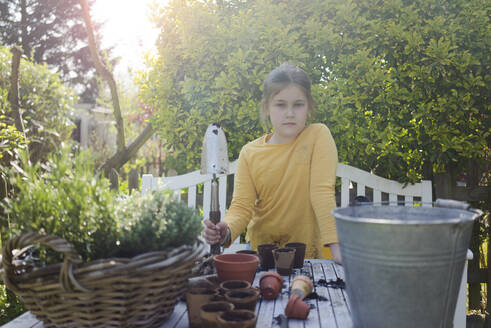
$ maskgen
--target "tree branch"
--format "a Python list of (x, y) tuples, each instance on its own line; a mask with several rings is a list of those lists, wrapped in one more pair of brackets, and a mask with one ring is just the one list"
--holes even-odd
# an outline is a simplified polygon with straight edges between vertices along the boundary
[(110, 89), (113, 105), (113, 109), (116, 122), (117, 136), (117, 151), (118, 153), (124, 150), (125, 148), (124, 126), (120, 108), (118, 92), (116, 83), (112, 74), (107, 68), (99, 57), (97, 44), (94, 36), (94, 32), (88, 5), (87, 0), (79, 0), (82, 7), (84, 19), (89, 39), (89, 49), (97, 71), (106, 81), (108, 84)]
[(110, 169), (118, 169), (131, 159), (143, 145), (152, 135), (154, 131), (151, 123), (148, 123), (140, 135), (126, 148), (123, 151), (119, 151), (115, 154), (103, 164), (101, 168), (105, 173), (106, 176), (109, 176)]
[(20, 132), (22, 132), (25, 136), (25, 132), (21, 113), (20, 108), (18, 91), (19, 85), (19, 69), (21, 56), (23, 52), (21, 48), (15, 45), (11, 50), (12, 54), (13, 54), (12, 58), (11, 67), (10, 86), (8, 94), (8, 99), (10, 103), (12, 110), (12, 115), (14, 119), (16, 129)]

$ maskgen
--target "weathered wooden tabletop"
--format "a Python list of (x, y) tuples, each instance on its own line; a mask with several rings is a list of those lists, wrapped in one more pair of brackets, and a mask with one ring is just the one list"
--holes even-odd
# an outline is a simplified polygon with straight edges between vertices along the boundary
[[(311, 305), (311, 310), (306, 320), (288, 319), (288, 328), (300, 327), (304, 328), (325, 327), (330, 327), (348, 328), (352, 327), (352, 323), (350, 315), (350, 311), (345, 290), (339, 288), (328, 282), (335, 281), (339, 278), (344, 280), (344, 274), (343, 267), (336, 264), (331, 260), (306, 260), (303, 268), (295, 271), (290, 277), (285, 277), (285, 284), (289, 286), (294, 276), (300, 274), (306, 274), (312, 277), (315, 285), (314, 290), (319, 297), (305, 300)], [(283, 313), (289, 297), (289, 288), (284, 288), (282, 292), (276, 300), (269, 301), (260, 299), (256, 307), (256, 312), (258, 315), (257, 328), (277, 327), (281, 326), (276, 318)], [(186, 304), (180, 301), (176, 306), (171, 316), (167, 322), (162, 325), (162, 328), (188, 328), (188, 317), (186, 311)], [(42, 328), (43, 324), (37, 320), (33, 315), (29, 312), (1, 327), (3, 328)], [(259, 286), (260, 273), (257, 273), (253, 285)]]

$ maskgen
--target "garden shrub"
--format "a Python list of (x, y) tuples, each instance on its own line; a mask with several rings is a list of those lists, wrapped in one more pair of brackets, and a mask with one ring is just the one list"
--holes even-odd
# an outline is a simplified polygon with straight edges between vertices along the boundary
[(1, 219), (8, 228), (7, 233), (11, 236), (31, 231), (56, 235), (70, 241), (84, 259), (91, 260), (103, 257), (108, 254), (116, 235), (114, 201), (115, 193), (110, 190), (108, 181), (94, 174), (95, 170), (93, 166), (90, 153), (84, 152), (73, 154), (70, 146), (66, 143), (59, 153), (51, 155), (45, 163), (30, 164), (24, 152), (22, 164), (11, 169), (11, 184), (16, 190), (3, 203), (5, 214)]
[[(45, 160), (50, 153), (58, 149), (62, 141), (68, 140), (74, 126), (71, 120), (74, 105), (77, 99), (73, 91), (62, 83), (59, 75), (49, 70), (47, 65), (35, 64), (23, 58), (20, 63), (19, 72), (19, 103), (22, 113), (26, 135), (29, 144), (31, 159), (35, 162)], [(11, 110), (10, 104), (7, 100), (7, 94), (10, 87), (11, 61), (12, 54), (9, 49), (0, 46), (0, 109), (2, 113), (8, 116)]]

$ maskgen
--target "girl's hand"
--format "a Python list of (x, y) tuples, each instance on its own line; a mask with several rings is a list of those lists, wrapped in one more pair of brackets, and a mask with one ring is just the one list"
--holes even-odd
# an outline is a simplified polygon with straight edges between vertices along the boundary
[(203, 237), (208, 244), (213, 245), (218, 243), (223, 244), (227, 236), (229, 229), (227, 223), (223, 221), (221, 221), (216, 225), (208, 219), (204, 219), (204, 225), (205, 227), (203, 233)]
[(331, 253), (333, 256), (335, 263), (342, 265), (342, 260), (339, 243), (334, 243), (329, 245)]

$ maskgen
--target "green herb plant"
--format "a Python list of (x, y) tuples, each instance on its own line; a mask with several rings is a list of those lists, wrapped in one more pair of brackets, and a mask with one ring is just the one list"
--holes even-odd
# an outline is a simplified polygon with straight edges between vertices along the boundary
[[(110, 189), (108, 180), (94, 173), (93, 160), (90, 153), (85, 151), (74, 154), (69, 144), (65, 144), (59, 153), (50, 155), (48, 160), (44, 163), (31, 164), (24, 152), (20, 164), (12, 167), (9, 175), (13, 191), (3, 202), (4, 212), (2, 219), (2, 227), (7, 227), (3, 234), (10, 238), (25, 232), (36, 232), (55, 235), (65, 239), (72, 244), (84, 260), (92, 260), (109, 256), (114, 252), (117, 237), (116, 230), (115, 193)], [(59, 261), (59, 256), (51, 260)]]
[(202, 229), (201, 219), (196, 209), (189, 208), (184, 202), (176, 200), (170, 191), (154, 191), (145, 195), (135, 194), (121, 201), (118, 208), (119, 225), (118, 230), (118, 234), (120, 238), (118, 242), (119, 248), (117, 256), (130, 257), (149, 251), (170, 250), (183, 245), (192, 245), (196, 240)]

